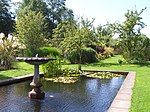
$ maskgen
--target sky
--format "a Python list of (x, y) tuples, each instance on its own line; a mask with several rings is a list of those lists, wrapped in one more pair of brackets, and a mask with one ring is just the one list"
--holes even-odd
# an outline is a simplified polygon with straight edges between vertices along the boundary
[[(122, 23), (125, 19), (124, 15), (127, 11), (128, 10), (137, 10), (139, 13), (143, 8), (147, 7), (147, 8), (141, 15), (142, 19), (143, 17), (142, 22), (144, 22), (147, 26), (141, 31), (145, 34), (150, 37), (150, 4), (149, 0), (66, 0), (66, 7), (67, 7), (73, 10), (75, 16), (82, 16), (89, 19), (95, 18), (94, 25), (97, 26), (101, 24), (102, 25), (106, 24), (107, 22), (112, 23), (113, 23), (116, 21), (120, 23)], [(11, 0), (14, 1), (21, 1), (19, 0)]]

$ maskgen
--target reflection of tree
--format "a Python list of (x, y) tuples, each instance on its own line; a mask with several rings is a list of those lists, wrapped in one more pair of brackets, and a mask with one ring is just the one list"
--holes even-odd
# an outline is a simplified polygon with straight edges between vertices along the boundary
[(0, 107), (3, 108), (7, 105), (4, 104), (7, 104), (7, 99), (11, 96), (9, 95), (11, 88), (8, 88), (8, 86), (2, 86), (4, 87), (0, 87)]
[(19, 83), (14, 86), (14, 91), (13, 91), (16, 96), (27, 96), (28, 92), (32, 89), (31, 88), (29, 83), (32, 81), (26, 81), (28, 82)]

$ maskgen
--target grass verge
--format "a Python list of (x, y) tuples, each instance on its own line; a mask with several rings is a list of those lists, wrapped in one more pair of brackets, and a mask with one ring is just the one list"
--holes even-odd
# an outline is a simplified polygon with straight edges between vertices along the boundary
[[(2, 80), (15, 77), (24, 75), (29, 74), (33, 74), (34, 72), (34, 66), (26, 63), (24, 62), (17, 62), (17, 63), (14, 68), (14, 69), (2, 71), (0, 71), (0, 80)], [(40, 67), (40, 72), (42, 70)]]

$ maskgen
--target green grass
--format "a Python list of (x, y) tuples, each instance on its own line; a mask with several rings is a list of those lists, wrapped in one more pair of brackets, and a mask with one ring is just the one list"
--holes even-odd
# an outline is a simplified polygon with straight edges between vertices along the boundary
[(0, 79), (3, 80), (1, 79), (6, 79), (14, 77), (23, 75), (28, 74), (34, 73), (33, 72), (33, 66), (28, 64), (24, 62), (18, 62), (14, 69), (4, 71), (0, 71)]
[[(19, 62), (15, 65), (14, 69), (4, 71), (0, 71), (0, 80), (2, 80), (15, 77), (18, 76), (20, 76), (28, 74), (33, 74), (34, 70), (34, 66), (26, 63), (24, 62)], [(41, 72), (41, 67), (40, 70)]]
[[(117, 56), (95, 63), (82, 65), (82, 69), (86, 69), (103, 70), (112, 70), (129, 71), (134, 71), (136, 72), (136, 76), (135, 85), (133, 89), (132, 101), (131, 108), (131, 112), (150, 112), (150, 61), (149, 63), (141, 64), (129, 64), (119, 65), (118, 63), (118, 59), (121, 59), (121, 56)], [(18, 69), (14, 69), (5, 71), (0, 71), (0, 79), (4, 79), (13, 77), (26, 74), (33, 73), (33, 66), (25, 63), (23, 62), (19, 62), (18, 65), (19, 68)], [(75, 63), (74, 65), (70, 64), (71, 65), (65, 65), (62, 67), (66, 67), (78, 69), (76, 68), (78, 67)]]

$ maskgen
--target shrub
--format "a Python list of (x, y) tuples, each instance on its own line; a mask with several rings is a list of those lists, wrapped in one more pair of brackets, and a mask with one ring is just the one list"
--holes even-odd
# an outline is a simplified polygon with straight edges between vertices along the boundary
[(108, 58), (112, 56), (113, 56), (114, 50), (113, 48), (109, 47), (105, 47), (104, 49), (105, 51), (101, 54), (105, 55), (106, 58)]
[(0, 70), (4, 70), (9, 69), (11, 68), (13, 63), (15, 60), (16, 53), (18, 46), (13, 44), (15, 43), (15, 41), (13, 37), (9, 38), (3, 37), (4, 38), (0, 38)]
[(48, 63), (42, 65), (43, 70), (46, 77), (49, 77), (55, 75), (60, 75), (61, 74), (61, 70), (62, 66), (60, 62), (61, 61), (59, 57), (57, 56), (56, 55), (56, 60), (49, 61)]
[(35, 52), (34, 54), (30, 49), (23, 49), (23, 56), (31, 57), (35, 56)]
[(73, 69), (66, 68), (62, 68), (62, 66), (61, 59), (57, 56), (56, 55), (56, 60), (52, 60), (47, 63), (42, 65), (42, 66), (44, 73), (45, 77), (60, 76), (70, 76), (70, 74), (76, 74), (79, 72), (77, 70)]
[[(96, 51), (91, 48), (83, 48), (81, 51), (82, 55), (81, 58), (81, 62), (82, 64), (86, 63), (90, 63), (98, 61), (97, 60), (96, 55)], [(73, 51), (67, 54), (67, 59), (72, 63), (79, 63), (79, 54), (77, 50), (73, 50)]]
[(41, 57), (45, 57), (49, 55), (53, 55), (54, 57), (62, 55), (61, 54), (61, 50), (57, 48), (53, 47), (42, 47), (40, 48), (38, 49), (40, 50), (37, 50), (38, 55)]

